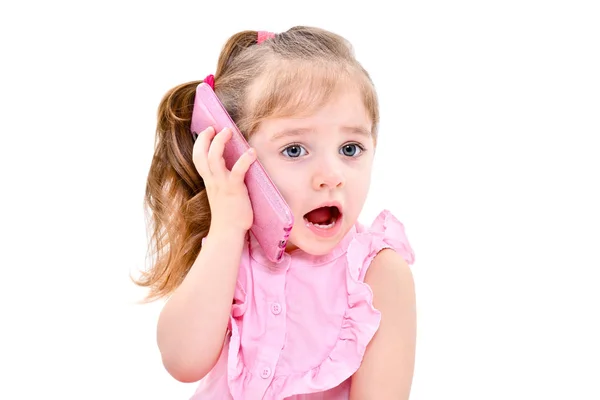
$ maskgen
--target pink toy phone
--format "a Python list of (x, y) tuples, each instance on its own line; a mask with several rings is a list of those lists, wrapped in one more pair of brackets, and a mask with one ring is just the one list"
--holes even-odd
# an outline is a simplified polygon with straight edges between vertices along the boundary
[[(245, 181), (248, 191), (254, 215), (253, 225), (250, 229), (268, 258), (273, 262), (277, 262), (281, 260), (293, 225), (294, 219), (289, 207), (276, 187), (258, 160), (256, 160), (250, 167), (245, 177)], [(197, 86), (191, 124), (191, 130), (194, 140), (201, 131), (211, 126), (218, 132), (226, 127), (232, 130), (232, 137), (225, 146), (224, 157), (227, 168), (231, 169), (240, 156), (248, 149), (249, 145), (210, 86), (204, 82)]]

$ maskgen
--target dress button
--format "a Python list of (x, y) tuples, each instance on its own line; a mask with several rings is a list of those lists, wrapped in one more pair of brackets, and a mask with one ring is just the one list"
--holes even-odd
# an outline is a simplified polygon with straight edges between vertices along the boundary
[(271, 369), (268, 367), (264, 367), (261, 371), (261, 373), (260, 374), (263, 379), (266, 379), (270, 377), (271, 375)]
[(277, 315), (281, 313), (282, 309), (281, 305), (278, 303), (273, 303), (271, 306), (271, 310), (273, 314)]

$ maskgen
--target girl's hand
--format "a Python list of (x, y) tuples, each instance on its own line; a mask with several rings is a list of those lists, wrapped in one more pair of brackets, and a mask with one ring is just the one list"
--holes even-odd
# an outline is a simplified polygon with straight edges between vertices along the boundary
[(239, 158), (230, 171), (226, 167), (223, 153), (225, 145), (233, 134), (227, 127), (217, 134), (212, 126), (199, 134), (193, 148), (193, 163), (204, 181), (212, 215), (211, 222), (211, 231), (215, 230), (230, 229), (239, 230), (244, 233), (252, 227), (253, 215), (250, 201), (244, 179), (247, 171), (256, 158), (255, 149), (250, 149)]

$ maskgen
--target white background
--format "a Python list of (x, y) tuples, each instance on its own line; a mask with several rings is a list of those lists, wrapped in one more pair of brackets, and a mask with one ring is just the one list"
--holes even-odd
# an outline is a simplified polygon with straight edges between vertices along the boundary
[(221, 47), (230, 35), (245, 28), (282, 31), (299, 24), (322, 26), (351, 39), (357, 55), (373, 77), (381, 98), (381, 133), (372, 192), (362, 218), (367, 224), (383, 207), (392, 210), (404, 223), (416, 256), (414, 272), (417, 287), (419, 322), (417, 360), (411, 399), (600, 399), (600, 292), (599, 288), (600, 246), (600, 14), (594, 1), (426, 1), (398, 3), (335, 1), (291, 2), (265, 0), (258, 2), (195, 1), (135, 2), (4, 2), (0, 9), (1, 72), (0, 79), (2, 214), (0, 317), (0, 399), (188, 399), (196, 385), (176, 383), (163, 369), (155, 342), (155, 325), (162, 304), (136, 305), (144, 293), (129, 282), (129, 273), (145, 266), (146, 237), (142, 200), (153, 147), (156, 110), (162, 95), (171, 87), (213, 73)]

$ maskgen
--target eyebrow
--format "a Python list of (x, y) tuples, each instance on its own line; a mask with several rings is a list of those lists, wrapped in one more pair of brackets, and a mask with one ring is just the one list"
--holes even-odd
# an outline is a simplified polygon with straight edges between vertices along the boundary
[(310, 133), (312, 131), (309, 129), (305, 129), (299, 128), (301, 129), (290, 129), (281, 131), (276, 133), (271, 137), (271, 141), (276, 141), (283, 138), (287, 137), (291, 137), (300, 136), (304, 134)]
[(371, 130), (361, 126), (344, 126), (343, 128), (342, 126), (342, 131), (348, 133), (357, 134), (371, 138), (372, 134)]
[[(313, 132), (313, 130), (304, 128), (299, 128), (297, 129), (290, 129), (281, 131), (276, 133), (272, 136), (271, 141), (276, 141), (283, 138), (288, 137), (294, 137), (303, 135), (309, 133)], [(369, 129), (359, 126), (345, 126), (340, 129), (345, 133), (358, 134), (369, 138), (373, 135)]]

